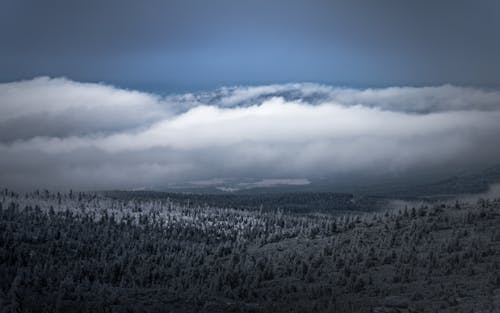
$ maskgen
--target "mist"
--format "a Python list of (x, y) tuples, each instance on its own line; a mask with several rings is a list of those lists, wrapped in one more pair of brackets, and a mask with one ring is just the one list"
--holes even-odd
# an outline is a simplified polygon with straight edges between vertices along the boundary
[(56, 189), (72, 188), (86, 190), (145, 187), (155, 189), (169, 184), (212, 179), (254, 177), (260, 179), (288, 180), (327, 177), (340, 181), (346, 179), (360, 183), (370, 178), (411, 177), (428, 173), (449, 173), (484, 167), (498, 162), (500, 155), (497, 136), (500, 132), (500, 92), (493, 90), (448, 85), (428, 87), (393, 87), (377, 89), (354, 89), (306, 83), (300, 84), (225, 87), (211, 91), (163, 96), (115, 87), (110, 85), (78, 82), (63, 78), (38, 77), (34, 79), (0, 84), (0, 185), (22, 189), (41, 187)]

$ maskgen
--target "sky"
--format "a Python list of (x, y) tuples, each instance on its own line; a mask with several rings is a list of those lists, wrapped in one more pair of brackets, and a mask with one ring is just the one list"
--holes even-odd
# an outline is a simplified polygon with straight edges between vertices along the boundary
[(62, 0), (1, 0), (0, 5), (0, 82), (7, 82), (40, 76), (63, 77), (86, 82), (103, 82), (117, 86), (162, 94), (208, 90), (225, 86), (274, 84), (296, 82), (309, 82), (352, 87), (422, 86), (446, 84), (499, 87), (500, 83), (500, 36), (500, 2), (493, 0), (468, 1), (454, 0), (427, 1), (357, 0), (328, 1), (324, 0), (256, 0), (250, 1), (228, 0), (144, 0), (88, 0), (84, 1)]
[(0, 0), (0, 186), (22, 189), (40, 188), (97, 190), (110, 189), (160, 188), (179, 183), (206, 184), (233, 179), (257, 178), (255, 185), (284, 184), (305, 184), (327, 177), (333, 181), (359, 183), (389, 178), (408, 179), (421, 175), (438, 177), (500, 164), (500, 104), (500, 1), (318, 1), (224, 1), (46, 1)]

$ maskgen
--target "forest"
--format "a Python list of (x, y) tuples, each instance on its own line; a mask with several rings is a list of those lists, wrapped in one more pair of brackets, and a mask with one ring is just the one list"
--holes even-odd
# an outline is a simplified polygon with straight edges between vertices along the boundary
[(184, 207), (192, 207), (207, 206), (221, 208), (234, 208), (250, 210), (272, 211), (281, 209), (291, 213), (308, 213), (310, 212), (333, 213), (337, 214), (342, 212), (347, 213), (355, 211), (370, 211), (378, 208), (387, 203), (387, 198), (363, 195), (358, 197), (351, 193), (319, 192), (304, 191), (298, 192), (277, 192), (265, 193), (261, 192), (251, 193), (221, 193), (217, 194), (211, 193), (179, 192), (137, 191), (106, 191), (101, 194), (113, 199), (124, 200), (168, 200)]
[(500, 200), (481, 200), (476, 203), (447, 202), (396, 209), (382, 209), (352, 212), (277, 208), (217, 206), (215, 202), (194, 201), (188, 204), (184, 198), (143, 196), (132, 193), (125, 197), (95, 193), (35, 191), (23, 194), (5, 189), (0, 192), (0, 312), (260, 312), (498, 312), (500, 302)]

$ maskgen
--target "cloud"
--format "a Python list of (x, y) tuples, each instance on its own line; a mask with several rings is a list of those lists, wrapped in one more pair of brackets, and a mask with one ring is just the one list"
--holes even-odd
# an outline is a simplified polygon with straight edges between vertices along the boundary
[(368, 177), (382, 177), (471, 168), (498, 162), (500, 154), (496, 136), (500, 133), (500, 93), (496, 91), (445, 85), (434, 87), (397, 87), (359, 90), (312, 84), (294, 84), (224, 88), (209, 92), (161, 97), (146, 93), (121, 89), (102, 84), (81, 83), (62, 78), (54, 79), (43, 77), (27, 81), (0, 84), (0, 185), (19, 188), (34, 188), (38, 187), (96, 189), (147, 187), (160, 188), (170, 183), (209, 180), (221, 177), (255, 177), (267, 182), (324, 177), (346, 178), (362, 180)]
[(52, 79), (45, 77), (40, 77), (32, 80), (0, 84), (0, 141), (11, 141), (27, 139), (38, 136), (63, 138), (67, 136), (76, 136), (92, 134), (105, 134), (139, 128), (152, 122), (168, 117), (169, 113), (157, 96), (135, 91), (123, 90), (101, 84), (79, 83), (62, 78)]

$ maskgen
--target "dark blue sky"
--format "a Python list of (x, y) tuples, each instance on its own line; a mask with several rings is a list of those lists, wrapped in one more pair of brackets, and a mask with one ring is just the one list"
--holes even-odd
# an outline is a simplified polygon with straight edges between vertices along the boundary
[(374, 0), (324, 1), (268, 0), (238, 1), (234, 0), (122, 1), (85, 0), (79, 1), (0, 0), (0, 82), (6, 82), (46, 75), (54, 77), (63, 76), (79, 81), (104, 82), (123, 87), (165, 93), (210, 89), (226, 85), (248, 85), (305, 81), (358, 87), (400, 85), (423, 85), (450, 84), (500, 87), (500, 1), (406, 1)]

